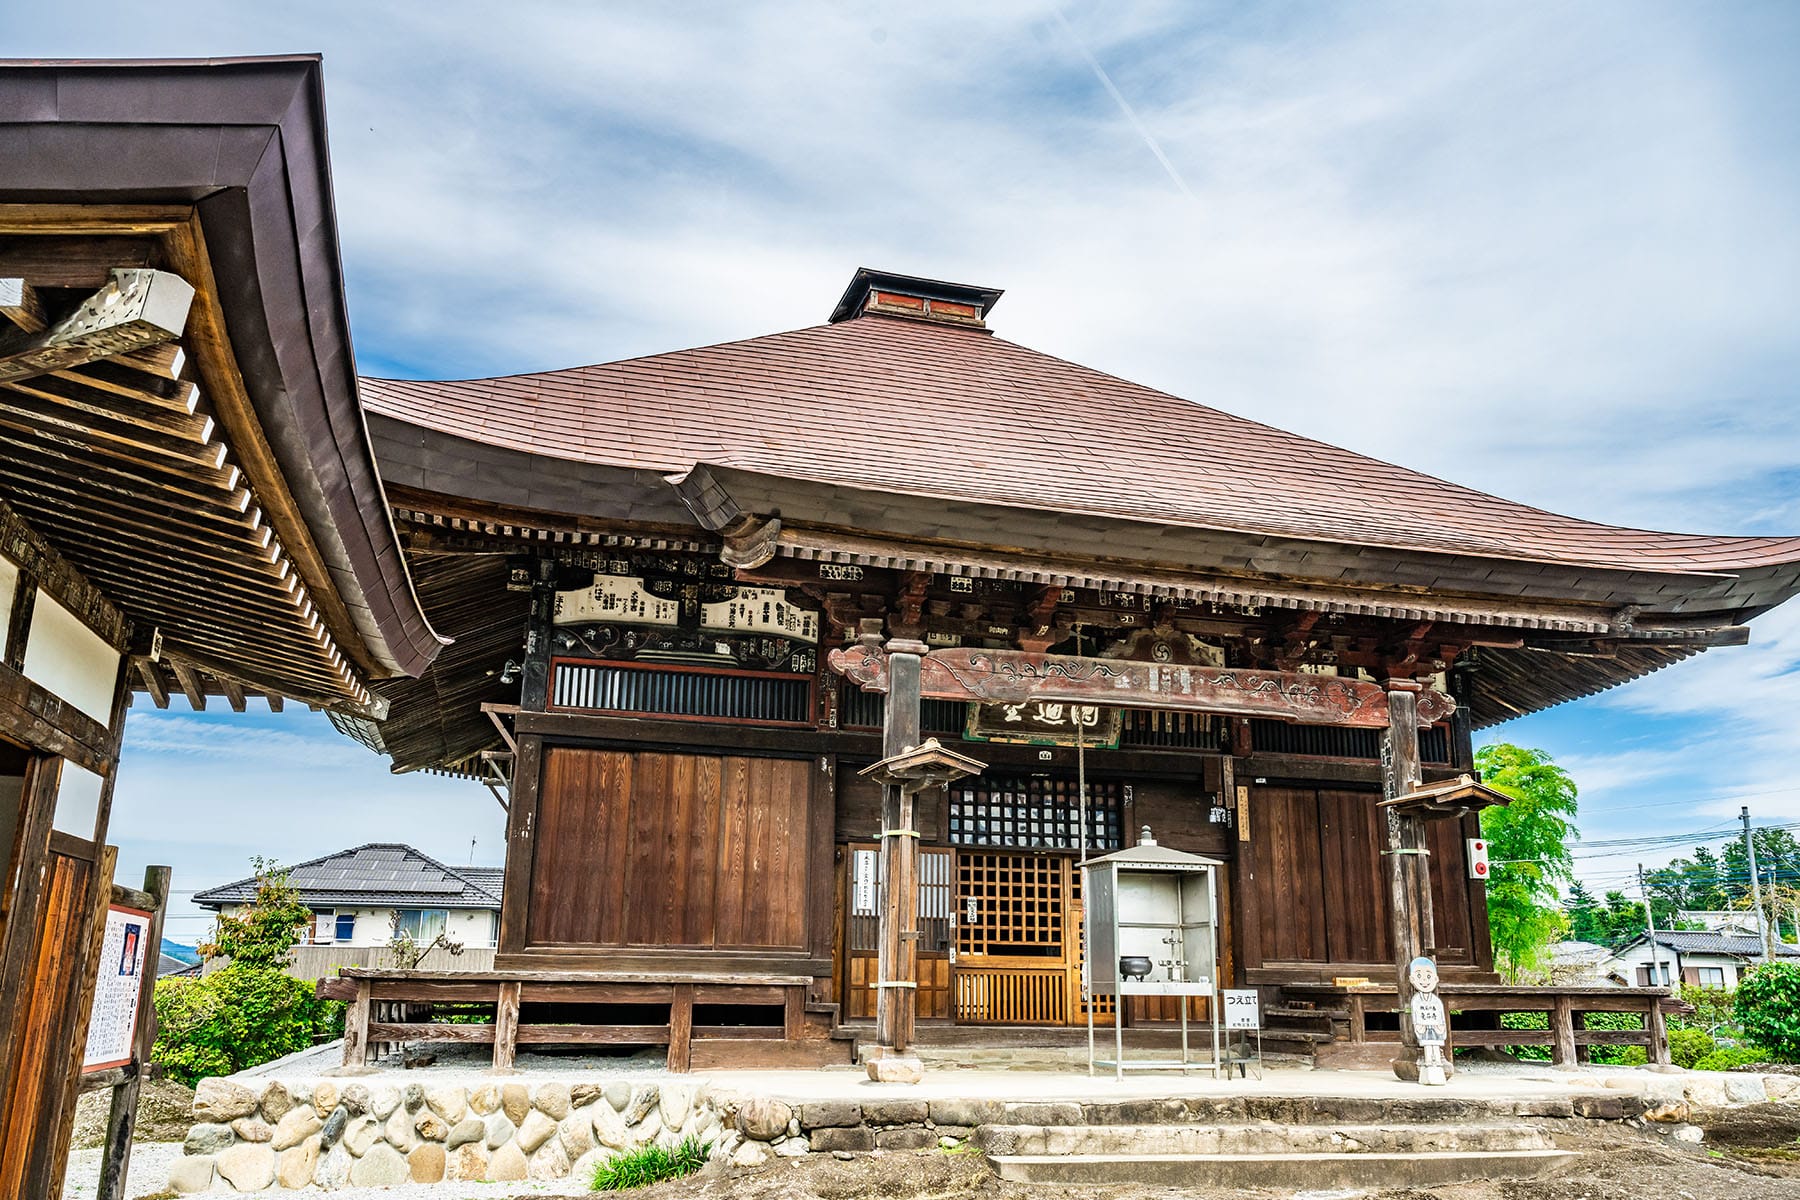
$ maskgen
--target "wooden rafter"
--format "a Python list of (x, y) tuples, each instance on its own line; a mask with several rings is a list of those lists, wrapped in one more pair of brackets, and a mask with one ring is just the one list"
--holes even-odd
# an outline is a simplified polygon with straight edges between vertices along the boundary
[(181, 690), (195, 711), (203, 711), (206, 707), (206, 694), (198, 673), (191, 665), (178, 659), (169, 659), (169, 666), (175, 677)]
[(42, 332), (48, 325), (48, 317), (41, 297), (36, 288), (23, 279), (18, 277), (6, 278), (0, 277), (0, 317), (4, 317), (20, 330), (30, 334)]
[(115, 269), (107, 283), (85, 301), (71, 315), (38, 332), (0, 335), (0, 382), (17, 380), (166, 342), (182, 335), (195, 294), (189, 282), (170, 272), (147, 269)]
[(167, 709), (169, 704), (169, 695), (167, 687), (160, 670), (156, 663), (147, 657), (138, 657), (133, 660), (135, 668), (145, 688), (151, 696), (153, 702), (158, 709)]

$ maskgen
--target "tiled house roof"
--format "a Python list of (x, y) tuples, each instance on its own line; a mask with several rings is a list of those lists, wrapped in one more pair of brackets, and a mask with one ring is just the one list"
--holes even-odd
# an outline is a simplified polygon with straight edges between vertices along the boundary
[[(316, 906), (354, 905), (374, 907), (469, 909), (499, 909), (502, 868), (485, 867), (451, 868), (402, 843), (370, 843), (288, 867), (288, 882), (299, 891), (303, 903)], [(257, 881), (252, 877), (195, 893), (195, 904), (215, 910), (227, 905), (247, 902), (254, 897)]]

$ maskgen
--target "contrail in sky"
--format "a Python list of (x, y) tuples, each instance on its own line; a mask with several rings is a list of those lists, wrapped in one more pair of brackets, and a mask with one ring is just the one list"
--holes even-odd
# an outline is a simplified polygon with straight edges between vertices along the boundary
[(1055, 11), (1059, 24), (1093, 72), (1179, 190), (1191, 200), (1197, 200), (1177, 169), (1164, 152), (1155, 138), (1146, 127), (1104, 69), (1088, 49), (1059, 7)]

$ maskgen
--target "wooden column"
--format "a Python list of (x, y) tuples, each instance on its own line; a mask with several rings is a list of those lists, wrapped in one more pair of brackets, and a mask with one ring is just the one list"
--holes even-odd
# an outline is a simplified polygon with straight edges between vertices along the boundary
[[(1420, 955), (1436, 959), (1426, 829), (1421, 818), (1389, 808), (1387, 812), (1387, 850), (1391, 905), (1391, 928), (1403, 1045), (1393, 1064), (1397, 1077), (1416, 1081), (1420, 1054), (1409, 1011), (1413, 993), (1409, 977), (1410, 962)], [(1386, 680), (1389, 720), (1382, 742), (1383, 797), (1391, 799), (1416, 789), (1421, 783), (1417, 701), (1422, 685), (1411, 679)]]
[(514, 1066), (520, 1013), (522, 983), (516, 980), (506, 980), (499, 984), (497, 994), (492, 1065), (492, 1074), (515, 1074)]
[[(918, 837), (913, 825), (913, 798), (897, 785), (884, 786), (882, 813), (883, 826), (880, 862), (881, 900), (878, 944), (876, 1057), (903, 1056), (912, 1039), (917, 1000), (917, 899)], [(885, 710), (883, 756), (887, 758), (920, 745), (920, 687), (921, 661), (928, 647), (912, 639), (894, 638), (887, 643), (890, 683)]]
[(354, 979), (355, 997), (346, 1009), (342, 1057), (342, 1066), (350, 1068), (361, 1068), (366, 1064), (368, 1048), (368, 1034), (371, 1012), (371, 983), (366, 979)]
[(143, 891), (155, 900), (146, 940), (145, 968), (140, 986), (137, 1023), (133, 1039), (133, 1070), (127, 1079), (112, 1090), (96, 1200), (121, 1200), (125, 1198), (136, 1112), (142, 1079), (149, 1072), (157, 1025), (153, 1001), (156, 970), (169, 898), (172, 871), (169, 866), (152, 865), (145, 868)]

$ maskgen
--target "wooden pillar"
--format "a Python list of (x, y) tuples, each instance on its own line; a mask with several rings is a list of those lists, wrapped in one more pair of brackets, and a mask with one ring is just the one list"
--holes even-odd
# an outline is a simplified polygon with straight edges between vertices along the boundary
[[(1409, 977), (1409, 964), (1418, 956), (1435, 957), (1428, 849), (1425, 825), (1421, 818), (1387, 809), (1387, 855), (1391, 905), (1391, 928), (1403, 1047), (1393, 1063), (1397, 1077), (1416, 1081), (1420, 1054), (1409, 1011), (1413, 990)], [(1389, 724), (1382, 741), (1383, 797), (1391, 799), (1416, 789), (1421, 782), (1417, 705), (1421, 684), (1411, 679), (1388, 679), (1385, 684), (1389, 708)]]
[(143, 891), (155, 900), (146, 940), (146, 966), (140, 986), (132, 1052), (133, 1070), (127, 1079), (112, 1090), (96, 1200), (125, 1200), (136, 1112), (143, 1076), (149, 1072), (157, 1025), (153, 1001), (156, 970), (169, 898), (172, 872), (169, 866), (146, 866)]
[(1552, 1065), (1574, 1068), (1577, 1061), (1577, 1048), (1575, 1042), (1572, 1000), (1567, 993), (1559, 993), (1553, 997), (1549, 1020), (1552, 1043)]
[(367, 1041), (370, 1020), (371, 996), (371, 983), (366, 979), (354, 979), (355, 996), (346, 1010), (342, 1066), (358, 1069), (366, 1064), (368, 1046)]
[[(913, 797), (897, 785), (884, 786), (882, 813), (881, 886), (877, 984), (877, 1057), (903, 1056), (912, 1039), (917, 999), (917, 904), (918, 837), (913, 825)], [(889, 682), (884, 725), (883, 755), (887, 758), (918, 746), (921, 740), (920, 689), (921, 662), (928, 647), (914, 639), (896, 638), (887, 641)], [(875, 636), (869, 629), (864, 638)]]
[(667, 1056), (667, 1069), (674, 1073), (687, 1073), (691, 1068), (691, 1052), (694, 986), (690, 984), (675, 984), (672, 991), (670, 1010), (669, 1041)]
[(518, 1031), (522, 983), (516, 980), (509, 980), (499, 983), (496, 1005), (492, 1067), (494, 1073), (513, 1074)]
[(1644, 1024), (1650, 1035), (1648, 1050), (1648, 1058), (1652, 1065), (1667, 1067), (1672, 1064), (1665, 1013), (1662, 999), (1653, 997)]

